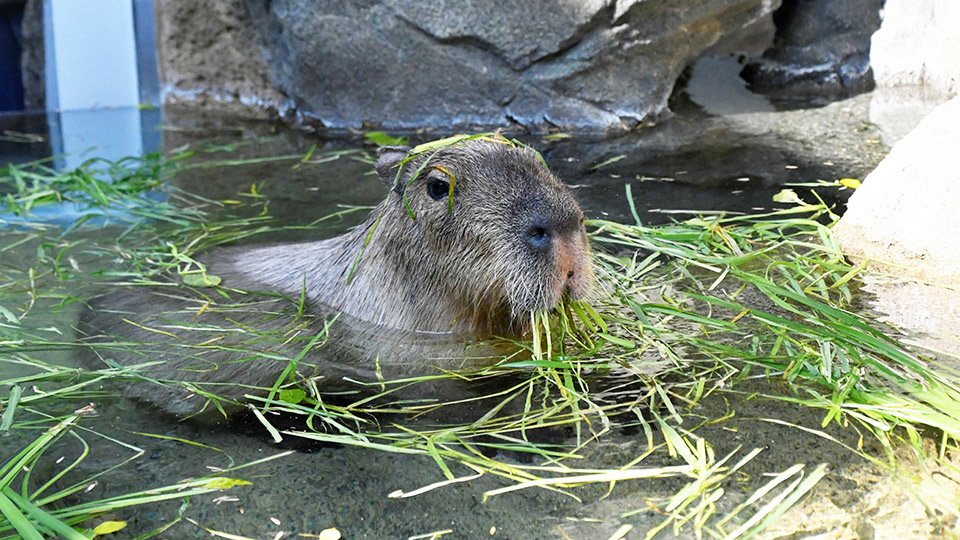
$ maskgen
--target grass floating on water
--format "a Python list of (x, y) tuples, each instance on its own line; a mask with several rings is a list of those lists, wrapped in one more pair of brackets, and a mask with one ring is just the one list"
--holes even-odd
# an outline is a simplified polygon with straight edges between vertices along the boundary
[[(850, 451), (894, 468), (893, 448), (904, 443), (920, 449), (923, 437), (938, 436), (942, 452), (955, 448), (960, 432), (960, 378), (904, 346), (890, 331), (851, 310), (860, 269), (844, 259), (830, 231), (831, 212), (824, 205), (805, 205), (759, 216), (698, 218), (658, 227), (600, 221), (589, 222), (604, 292), (591, 302), (566, 305), (555, 314), (532, 314), (530, 339), (518, 344), (523, 352), (487, 368), (366, 384), (381, 391), (347, 404), (327, 402), (316, 384), (297, 385), (284, 378), (249, 401), (273, 438), (297, 437), (384, 452), (419, 455), (436, 463), (445, 480), (396, 490), (390, 497), (410, 497), (491, 474), (504, 478), (503, 486), (484, 493), (484, 499), (531, 488), (549, 489), (580, 499), (579, 485), (609, 486), (641, 479), (680, 478), (686, 483), (671, 496), (649, 501), (650, 507), (626, 509), (620, 518), (656, 510), (664, 520), (647, 534), (696, 530), (716, 537), (748, 537), (770, 525), (829, 473), (824, 464), (797, 464), (775, 474), (721, 516), (717, 502), (726, 495), (722, 486), (763, 450), (746, 448), (718, 456), (697, 428), (710, 421), (690, 412), (709, 395), (752, 393), (751, 380), (776, 381), (777, 390), (752, 398), (789, 401), (821, 414), (823, 429), (833, 425), (870, 435), (889, 452), (876, 455), (859, 446)], [(31, 259), (0, 264), (0, 362), (19, 374), (0, 380), (0, 431), (35, 435), (0, 467), (0, 536), (17, 533), (26, 538), (95, 528), (94, 517), (133, 505), (203, 494), (237, 485), (223, 476), (192, 480), (101, 501), (85, 499), (80, 482), (50, 494), (54, 479), (36, 479), (27, 470), (60, 438), (108, 437), (132, 453), (125, 467), (143, 451), (112, 436), (86, 428), (84, 413), (55, 413), (105, 397), (102, 381), (139, 379), (135, 367), (85, 371), (47, 359), (50, 354), (75, 348), (46, 317), (85, 301), (71, 283), (81, 281), (140, 286), (175, 282), (209, 299), (209, 309), (217, 309), (216, 278), (194, 257), (205, 249), (280, 229), (254, 187), (245, 198), (246, 216), (212, 218), (209, 209), (226, 206), (169, 188), (165, 180), (187, 167), (239, 166), (244, 160), (194, 161), (195, 152), (185, 150), (173, 156), (92, 163), (62, 174), (39, 164), (0, 169), (6, 222), (0, 254), (34, 252)], [(492, 394), (445, 402), (393, 398), (397, 391), (443, 380), (506, 381)], [(582, 455), (624, 426), (638, 430), (644, 449), (615, 468), (583, 467)], [(432, 423), (413, 420), (467, 403), (486, 410), (468, 423)], [(66, 202), (78, 209), (79, 219), (57, 226), (31, 217), (44, 208)], [(306, 156), (265, 157), (292, 166), (355, 154), (310, 151)], [(279, 411), (303, 417), (305, 429), (287, 430), (271, 426), (270, 413)], [(199, 388), (186, 381), (155, 381), (159, 384), (183, 384), (207, 395), (212, 407), (227, 405), (211, 387)], [(118, 260), (122, 262), (87, 276), (77, 260)], [(104, 220), (119, 223), (108, 243), (87, 233)], [(563, 442), (537, 436), (553, 429), (570, 435)], [(245, 327), (249, 340), (280, 339)], [(136, 347), (150, 352), (150, 344), (112, 343), (105, 347)], [(517, 455), (534, 456), (532, 463), (510, 458)], [(303, 352), (317, 344), (306, 339)]]

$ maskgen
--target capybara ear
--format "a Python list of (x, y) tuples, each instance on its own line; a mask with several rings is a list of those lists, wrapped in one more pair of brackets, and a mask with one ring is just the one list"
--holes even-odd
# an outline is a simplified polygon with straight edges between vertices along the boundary
[(380, 179), (386, 186), (394, 189), (398, 171), (396, 168), (397, 164), (405, 158), (411, 147), (403, 146), (382, 146), (378, 148), (377, 154), (376, 171)]

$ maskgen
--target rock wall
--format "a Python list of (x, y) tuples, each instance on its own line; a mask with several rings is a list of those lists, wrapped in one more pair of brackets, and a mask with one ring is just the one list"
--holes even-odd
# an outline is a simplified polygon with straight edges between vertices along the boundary
[[(953, 98), (960, 90), (960, 4), (955, 0), (886, 0), (881, 28), (872, 37), (871, 60), (878, 88), (871, 102), (871, 119), (890, 140), (903, 136), (893, 147), (889, 155), (856, 192), (838, 228), (845, 251), (855, 256), (883, 262), (900, 269), (900, 273), (930, 280), (945, 280), (960, 290), (960, 244), (955, 233), (960, 227), (960, 159), (955, 151), (960, 136), (960, 98)], [(918, 124), (916, 119), (929, 112)]]
[(748, 63), (742, 74), (754, 90), (777, 96), (846, 96), (870, 90), (873, 84), (870, 62), (871, 35), (880, 27), (883, 0), (784, 0), (783, 5), (773, 14), (777, 32), (773, 46), (760, 57)]
[(882, 25), (872, 37), (871, 62), (877, 87), (871, 105), (870, 120), (879, 127), (886, 143), (891, 144), (905, 135), (916, 126), (920, 119), (939, 105), (960, 92), (960, 20), (960, 3), (955, 0), (886, 0)]
[(911, 341), (939, 352), (938, 357), (951, 355), (960, 360), (960, 242), (956, 233), (960, 230), (960, 158), (956, 150), (960, 134), (960, 96), (934, 109), (916, 128), (894, 145), (890, 153), (856, 191), (849, 201), (847, 211), (834, 229), (843, 251), (855, 260), (863, 260), (869, 263), (863, 277), (872, 307), (894, 326), (911, 332)]
[(490, 127), (519, 124), (535, 130), (556, 127), (566, 131), (626, 130), (663, 113), (677, 77), (692, 60), (727, 37), (767, 23), (778, 0), (542, 0), (535, 2), (499, 3), (463, 0), (158, 0), (160, 63), (167, 101), (202, 101), (270, 107), (297, 115), (305, 124), (337, 129), (373, 126), (389, 129)]
[(888, 155), (851, 197), (846, 213), (834, 229), (845, 254), (868, 263), (863, 279), (871, 306), (889, 323), (910, 333), (910, 342), (937, 352), (937, 358), (960, 357), (960, 240), (956, 237), (960, 226), (960, 159), (955, 149), (960, 138), (960, 96), (935, 107), (960, 91), (960, 3), (955, 0), (886, 0), (881, 28), (872, 37), (870, 58), (877, 87), (871, 99), (870, 118), (887, 142), (897, 140)]
[(164, 102), (170, 104), (186, 103), (208, 108), (225, 109), (268, 118), (282, 112), (287, 98), (276, 89), (271, 81), (265, 58), (244, 0), (156, 0), (155, 9), (157, 20), (157, 54)]

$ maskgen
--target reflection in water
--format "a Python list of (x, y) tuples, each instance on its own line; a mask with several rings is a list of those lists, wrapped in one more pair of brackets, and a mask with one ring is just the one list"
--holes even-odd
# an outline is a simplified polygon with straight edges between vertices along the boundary
[(51, 158), (52, 165), (61, 170), (72, 169), (92, 158), (114, 161), (130, 156), (139, 156), (164, 150), (161, 130), (162, 114), (161, 109), (125, 107), (119, 108), (83, 109), (58, 112), (11, 114), (0, 113), (0, 163), (25, 163), (31, 161)]
[[(407, 331), (376, 326), (314, 304), (305, 312), (296, 299), (238, 291), (232, 287), (210, 297), (198, 290), (181, 287), (113, 287), (92, 299), (79, 324), (86, 336), (81, 340), (90, 347), (85, 363), (96, 370), (108, 365), (144, 366), (137, 372), (151, 379), (189, 383), (161, 385), (145, 382), (124, 384), (124, 393), (178, 415), (217, 414), (219, 407), (235, 411), (248, 394), (264, 398), (272, 387), (291, 388), (305, 385), (324, 394), (352, 395), (355, 400), (381, 392), (384, 388), (374, 382), (433, 377), (449, 371), (469, 371), (492, 364), (515, 351), (507, 341), (485, 342), (451, 334)], [(455, 381), (416, 384), (415, 395), (405, 394), (402, 389), (391, 391), (391, 399), (421, 398), (436, 401), (459, 399), (467, 387)]]
[(691, 100), (702, 107), (708, 113), (714, 115), (726, 115), (765, 112), (772, 112), (776, 109), (765, 96), (746, 91), (747, 83), (738, 74), (743, 67), (734, 54), (725, 57), (705, 56), (698, 60), (692, 67), (692, 73), (686, 88)]

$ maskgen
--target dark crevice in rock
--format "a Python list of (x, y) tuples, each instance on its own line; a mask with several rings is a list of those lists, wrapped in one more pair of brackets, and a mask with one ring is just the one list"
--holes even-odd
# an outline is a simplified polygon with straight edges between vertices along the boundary
[(23, 16), (22, 27), (23, 50), (21, 61), (21, 66), (24, 91), (24, 104), (26, 110), (44, 110), (46, 105), (44, 35), (43, 20), (43, 0), (27, 0)]
[(493, 44), (477, 36), (469, 35), (461, 35), (445, 38), (439, 37), (420, 26), (401, 14), (396, 14), (397, 20), (403, 23), (407, 29), (408, 28), (431, 42), (459, 49), (468, 48), (484, 54), (484, 56), (492, 60), (502, 69), (513, 69), (509, 61), (501, 50)]
[(527, 132), (530, 132), (529, 128), (519, 119), (506, 112), (505, 111), (505, 116), (507, 120), (511, 123), (513, 127), (520, 128)]

